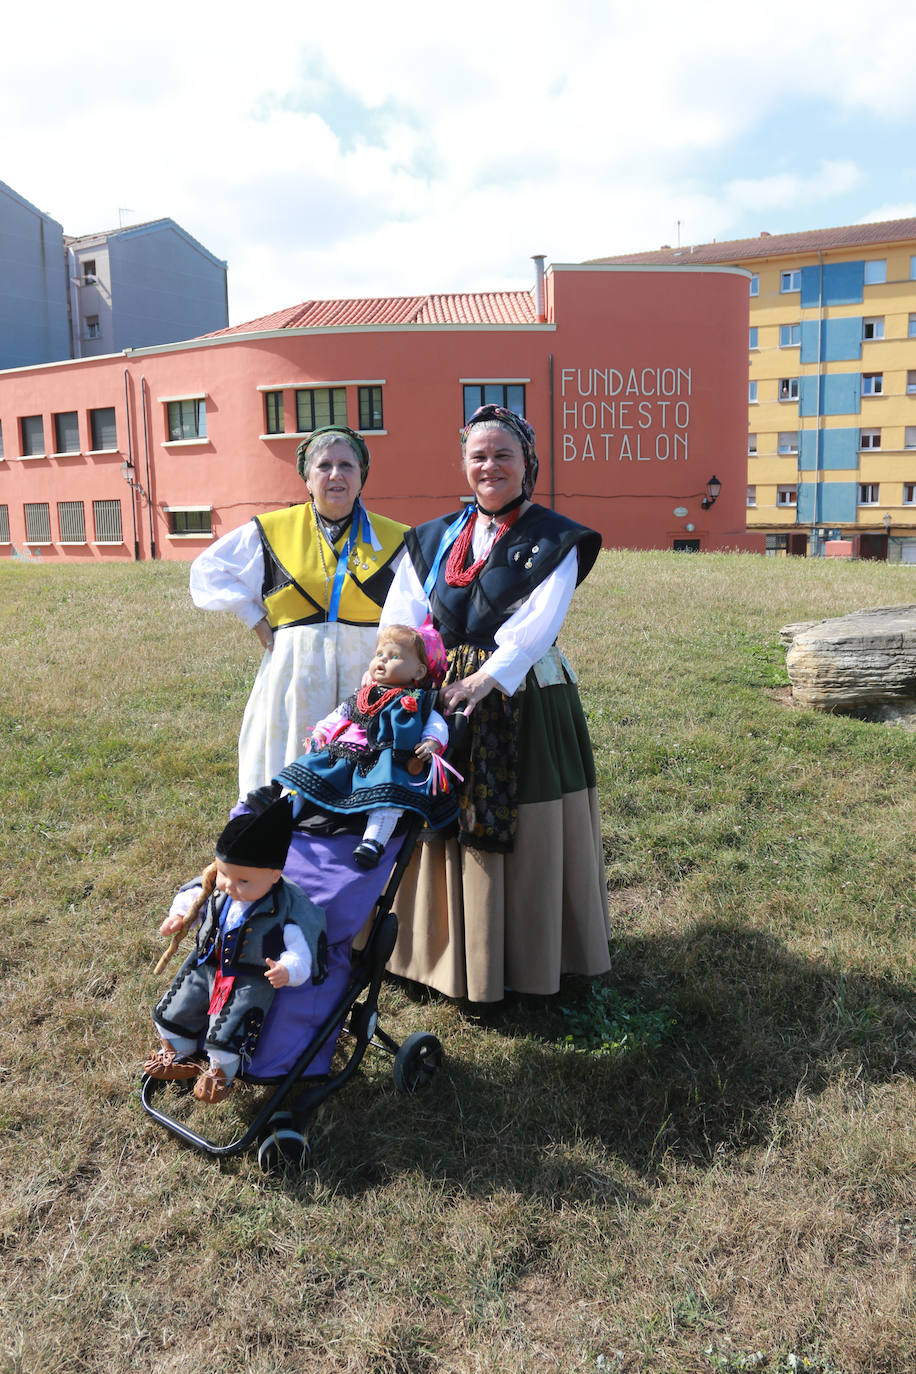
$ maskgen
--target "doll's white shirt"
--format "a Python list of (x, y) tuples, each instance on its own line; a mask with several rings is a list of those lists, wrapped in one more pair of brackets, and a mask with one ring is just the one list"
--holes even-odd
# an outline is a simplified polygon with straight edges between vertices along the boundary
[[(553, 645), (569, 607), (578, 577), (578, 558), (576, 550), (571, 549), (553, 572), (530, 593), (495, 633), (496, 649), (484, 666), (484, 670), (508, 696), (515, 693), (531, 668)], [(380, 625), (399, 624), (420, 625), (429, 613), (429, 603), (411, 560), (405, 557), (397, 569), (380, 618)], [(493, 538), (482, 532), (481, 522), (476, 522), (472, 543), (472, 556), (476, 560), (492, 546)]]
[[(302, 930), (294, 923), (286, 923), (283, 928), (285, 950), (276, 961), (286, 967), (290, 975), (288, 986), (297, 987), (307, 981), (311, 972), (311, 955)], [(242, 924), (250, 904), (232, 900), (222, 914), (221, 926), (224, 931), (229, 931)], [(176, 893), (168, 914), (184, 916), (201, 891), (201, 884)], [(197, 919), (197, 926), (201, 923), (203, 916), (202, 911)]]

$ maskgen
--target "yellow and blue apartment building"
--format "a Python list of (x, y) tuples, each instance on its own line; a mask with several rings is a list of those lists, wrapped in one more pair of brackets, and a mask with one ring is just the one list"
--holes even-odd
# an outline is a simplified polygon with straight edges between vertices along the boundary
[(699, 264), (712, 262), (744, 267), (749, 273), (749, 325), (747, 530), (761, 535), (768, 554), (833, 554), (916, 563), (916, 218), (887, 222), (661, 250), (613, 261)]

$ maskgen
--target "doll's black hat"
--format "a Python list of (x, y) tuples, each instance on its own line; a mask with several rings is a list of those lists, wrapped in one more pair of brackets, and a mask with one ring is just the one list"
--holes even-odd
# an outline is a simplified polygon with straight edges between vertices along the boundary
[(285, 864), (292, 835), (292, 805), (289, 797), (281, 797), (257, 814), (244, 814), (231, 818), (217, 840), (215, 848), (216, 857), (225, 862), (240, 866), (282, 870)]

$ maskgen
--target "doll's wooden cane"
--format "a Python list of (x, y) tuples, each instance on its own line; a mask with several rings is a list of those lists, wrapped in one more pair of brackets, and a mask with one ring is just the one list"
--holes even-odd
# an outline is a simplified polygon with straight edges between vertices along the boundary
[(200, 912), (213, 890), (218, 869), (216, 863), (212, 863), (202, 873), (202, 890), (192, 903), (182, 920), (180, 928), (174, 932), (167, 948), (156, 965), (154, 973), (159, 974), (177, 951), (182, 939)]

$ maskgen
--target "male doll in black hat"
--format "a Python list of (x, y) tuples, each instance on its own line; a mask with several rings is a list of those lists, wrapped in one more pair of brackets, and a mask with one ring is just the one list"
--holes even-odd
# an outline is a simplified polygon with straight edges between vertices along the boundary
[[(152, 1014), (162, 1045), (144, 1065), (144, 1072), (154, 1078), (173, 1080), (196, 1078), (193, 1093), (201, 1101), (218, 1103), (231, 1093), (241, 1062), (251, 1057), (276, 988), (302, 985), (310, 976), (316, 984), (326, 976), (326, 935), (324, 914), (299, 886), (282, 877), (292, 833), (291, 804), (284, 796), (257, 815), (246, 814), (231, 819), (217, 839), (214, 862), (201, 877), (181, 888), (159, 932), (178, 937), (195, 919), (199, 921), (195, 947)], [(202, 1037), (207, 1067), (197, 1056)]]

